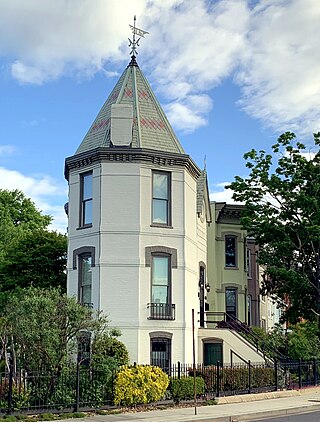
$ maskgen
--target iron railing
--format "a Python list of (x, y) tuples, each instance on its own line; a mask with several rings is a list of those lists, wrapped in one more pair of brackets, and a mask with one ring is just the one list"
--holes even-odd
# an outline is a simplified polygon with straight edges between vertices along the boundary
[(150, 314), (148, 318), (148, 319), (167, 320), (175, 320), (175, 304), (161, 303), (148, 303), (146, 308), (150, 309)]
[[(0, 413), (25, 412), (39, 412), (47, 410), (76, 411), (87, 409), (96, 409), (113, 405), (113, 397), (115, 373), (111, 371), (104, 371), (82, 366), (76, 363), (58, 373), (51, 373), (47, 371), (27, 372), (22, 370), (14, 371), (11, 364), (9, 372), (0, 374)], [(222, 365), (219, 361), (214, 365), (205, 366), (201, 364), (195, 365), (196, 376), (204, 379), (205, 391), (205, 398), (212, 398), (224, 395), (229, 395), (275, 391), (279, 389), (299, 389), (320, 384), (320, 360), (313, 359), (309, 361), (284, 361), (281, 366), (276, 362), (272, 365), (253, 363), (249, 361), (245, 364)], [(178, 363), (162, 369), (168, 374), (171, 379), (177, 379), (194, 376), (193, 364)]]
[(254, 348), (264, 356), (264, 359), (269, 359), (283, 361), (285, 360), (285, 356), (278, 350), (274, 347), (269, 347), (265, 342), (264, 338), (258, 334), (248, 325), (235, 317), (224, 312), (206, 312), (207, 324), (208, 327), (212, 326), (215, 328), (224, 328), (236, 331), (237, 333), (254, 346)]

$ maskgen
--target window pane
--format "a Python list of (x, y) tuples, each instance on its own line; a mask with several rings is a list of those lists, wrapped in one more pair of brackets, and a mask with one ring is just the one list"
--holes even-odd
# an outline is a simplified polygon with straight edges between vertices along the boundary
[(227, 236), (225, 239), (225, 266), (228, 267), (235, 267), (236, 265), (236, 237)]
[(80, 284), (80, 302), (82, 303), (86, 303), (90, 304), (92, 301), (92, 296), (91, 292), (92, 288), (92, 257), (90, 256), (83, 256), (79, 258), (81, 259), (80, 264), (81, 272), (80, 277), (81, 275)]
[(235, 307), (236, 305), (236, 291), (233, 289), (226, 289), (226, 303), (227, 307)]
[(168, 268), (169, 258), (167, 257), (153, 257), (153, 284), (156, 285), (160, 285), (167, 286), (168, 284)]
[(83, 223), (84, 225), (93, 223), (92, 222), (92, 200), (88, 200), (83, 203)]
[(81, 303), (83, 303), (90, 304), (92, 300), (91, 297), (91, 284), (89, 285), (84, 285), (82, 288), (82, 298)]
[(167, 286), (153, 286), (152, 289), (152, 303), (164, 303), (164, 304), (168, 303), (168, 290)]
[(92, 175), (91, 173), (83, 176), (83, 200), (84, 200), (92, 198)]
[(153, 198), (164, 199), (168, 199), (168, 176), (169, 175), (165, 174), (154, 173), (153, 176)]
[(165, 200), (154, 199), (153, 202), (153, 223), (166, 224), (168, 224), (168, 211), (167, 213), (168, 202)]

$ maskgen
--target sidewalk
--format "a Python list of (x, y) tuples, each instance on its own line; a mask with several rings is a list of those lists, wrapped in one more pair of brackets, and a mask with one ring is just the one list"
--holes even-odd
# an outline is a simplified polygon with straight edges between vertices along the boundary
[(192, 421), (211, 422), (234, 422), (250, 420), (255, 421), (263, 417), (279, 416), (296, 413), (301, 413), (313, 410), (320, 410), (320, 387), (312, 387), (307, 389), (298, 391), (285, 391), (281, 392), (256, 394), (228, 397), (219, 399), (219, 404), (211, 406), (204, 406), (197, 408), (197, 416), (193, 407), (187, 408), (148, 411), (144, 412), (131, 412), (114, 415), (96, 415), (88, 418), (78, 419), (78, 421), (105, 422), (120, 422), (124, 421), (153, 422), (187, 422)]

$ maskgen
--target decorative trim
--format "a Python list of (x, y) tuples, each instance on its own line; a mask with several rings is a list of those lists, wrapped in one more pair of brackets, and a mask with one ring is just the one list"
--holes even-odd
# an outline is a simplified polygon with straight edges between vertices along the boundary
[(67, 158), (65, 161), (65, 178), (69, 181), (69, 171), (77, 169), (81, 169), (97, 162), (104, 162), (108, 161), (113, 162), (143, 162), (155, 165), (168, 166), (177, 166), (185, 168), (196, 180), (200, 176), (201, 172), (189, 155), (177, 153), (164, 152), (150, 149), (121, 147), (112, 148), (108, 147), (100, 147), (90, 151), (81, 153)]
[(84, 246), (73, 250), (73, 268), (74, 270), (77, 269), (77, 256), (85, 254), (90, 254), (92, 259), (92, 267), (95, 267), (95, 247), (91, 246)]
[(171, 256), (171, 267), (173, 268), (177, 268), (177, 251), (176, 249), (163, 246), (151, 246), (145, 248), (145, 266), (147, 267), (151, 267), (152, 255), (158, 253), (166, 254)]
[(150, 332), (149, 335), (150, 339), (161, 338), (172, 339), (173, 335), (172, 333), (160, 331), (156, 331), (154, 332)]
[(238, 294), (244, 294), (246, 293), (246, 289), (243, 289), (241, 285), (234, 283), (224, 283), (226, 284), (222, 284), (220, 289), (215, 289), (216, 293), (225, 293), (226, 288), (232, 288), (237, 289)]

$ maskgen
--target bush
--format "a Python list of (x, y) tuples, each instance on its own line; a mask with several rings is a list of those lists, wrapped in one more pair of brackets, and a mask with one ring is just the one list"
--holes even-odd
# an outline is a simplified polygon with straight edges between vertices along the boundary
[[(247, 390), (249, 387), (249, 372), (247, 366), (237, 366), (232, 368), (228, 367), (220, 368), (220, 381), (219, 385), (220, 391), (238, 391)], [(251, 369), (251, 388), (261, 388), (273, 386), (275, 385), (275, 375), (274, 368), (257, 367), (253, 366)], [(218, 388), (217, 383), (217, 368), (214, 366), (210, 366), (197, 371), (197, 376), (204, 378), (206, 392), (216, 392)]]
[(160, 400), (163, 396), (168, 386), (169, 382), (168, 376), (158, 367), (137, 365), (132, 367), (123, 367), (117, 372), (114, 384), (114, 403), (117, 405), (134, 406), (138, 404), (145, 404)]
[[(178, 403), (182, 400), (191, 400), (194, 396), (194, 377), (183, 377), (179, 379), (171, 379), (170, 384), (170, 389), (174, 403)], [(203, 377), (196, 377), (196, 395), (198, 396), (204, 394), (205, 390), (205, 385)]]

